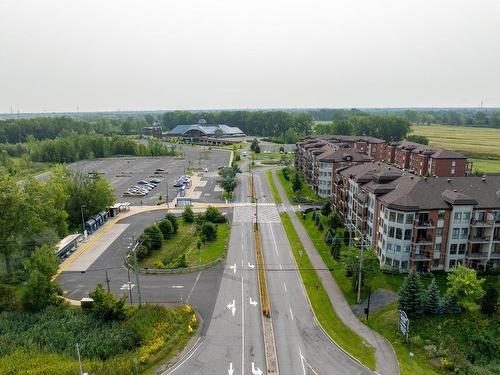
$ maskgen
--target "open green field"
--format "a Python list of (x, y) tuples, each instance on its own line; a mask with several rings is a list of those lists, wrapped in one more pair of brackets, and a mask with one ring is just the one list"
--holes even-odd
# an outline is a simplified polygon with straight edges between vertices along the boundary
[(319, 277), (313, 267), (306, 252), (304, 250), (299, 237), (287, 213), (282, 213), (280, 216), (292, 249), (292, 251), (314, 312), (321, 325), (332, 338), (335, 342), (369, 368), (374, 369), (375, 365), (374, 349), (364, 344), (362, 338), (355, 333), (348, 327), (344, 325), (337, 315), (323, 286)]
[(295, 193), (292, 188), (292, 184), (290, 180), (286, 180), (283, 173), (283, 169), (281, 169), (276, 172), (276, 174), (287, 195), (290, 202), (293, 203), (308, 201), (311, 202), (316, 202), (320, 200), (320, 198), (312, 189), (308, 184), (304, 183), (303, 182), (302, 187), (299, 192)]
[(437, 146), (460, 152), (473, 159), (473, 170), (477, 169), (481, 171), (493, 173), (500, 173), (500, 129), (488, 128), (451, 126), (439, 125), (412, 125), (413, 134), (425, 136), (429, 138), (431, 146)]
[(217, 224), (217, 236), (216, 240), (203, 242), (198, 250), (197, 246), (200, 236), (196, 231), (196, 227), (194, 223), (186, 223), (182, 220), (179, 220), (179, 227), (178, 232), (168, 239), (164, 241), (162, 247), (158, 250), (154, 251), (147, 257), (140, 261), (140, 266), (146, 268), (162, 268), (169, 267), (169, 264), (176, 264), (175, 260), (185, 254), (188, 266), (195, 266), (205, 264), (225, 256), (227, 248), (230, 231), (230, 225), (227, 223), (221, 224)]

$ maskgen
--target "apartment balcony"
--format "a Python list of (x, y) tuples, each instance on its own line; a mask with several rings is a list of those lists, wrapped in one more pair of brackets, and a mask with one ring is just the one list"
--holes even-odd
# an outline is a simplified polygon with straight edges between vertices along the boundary
[(492, 252), (490, 255), (490, 259), (500, 259), (500, 252)]
[(421, 221), (417, 220), (416, 222), (415, 220), (414, 227), (417, 229), (425, 229), (434, 228), (434, 222), (431, 220), (425, 221)]
[(471, 226), (474, 227), (492, 227), (494, 223), (494, 220), (478, 221), (474, 220), (476, 219), (471, 219)]
[(423, 252), (425, 253), (416, 254), (412, 254), (410, 258), (413, 261), (430, 261), (432, 258), (432, 256), (430, 252)]
[(477, 237), (469, 239), (469, 242), (472, 243), (489, 243), (490, 241), (490, 237), (484, 236), (482, 237)]
[(469, 259), (476, 259), (480, 260), (484, 259), (488, 259), (488, 255), (489, 255), (487, 251), (485, 252), (473, 252), (469, 254), (466, 255), (466, 258)]
[(496, 236), (498, 237), (493, 237), (493, 242), (498, 243), (500, 242), (500, 236)]
[(428, 236), (429, 237), (420, 237), (415, 240), (412, 241), (413, 244), (424, 245), (430, 245), (434, 242), (433, 241), (432, 237)]

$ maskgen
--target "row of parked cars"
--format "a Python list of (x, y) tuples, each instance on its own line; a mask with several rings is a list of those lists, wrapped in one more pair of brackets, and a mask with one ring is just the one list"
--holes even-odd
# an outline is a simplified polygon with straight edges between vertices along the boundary
[(189, 188), (191, 184), (191, 178), (188, 176), (185, 175), (181, 176), (173, 186), (177, 188), (185, 189), (187, 187)]
[(132, 197), (143, 197), (147, 195), (152, 190), (161, 182), (161, 180), (157, 178), (155, 178), (148, 181), (146, 180), (141, 180), (137, 182), (137, 185), (130, 186), (127, 191), (123, 193), (123, 196)]

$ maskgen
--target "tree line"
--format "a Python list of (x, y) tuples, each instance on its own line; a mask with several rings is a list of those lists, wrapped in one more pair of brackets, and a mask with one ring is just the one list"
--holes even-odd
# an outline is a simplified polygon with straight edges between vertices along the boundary
[(0, 122), (0, 143), (23, 143), (28, 141), (31, 137), (37, 140), (48, 139), (53, 139), (63, 135), (67, 132), (75, 132), (81, 134), (85, 134), (94, 133), (106, 135), (125, 135), (140, 134), (143, 127), (150, 125), (145, 118), (136, 118), (130, 117), (118, 119), (112, 119), (99, 117), (89, 120), (78, 119), (65, 116), (59, 117), (36, 117), (28, 119), (11, 119)]
[(321, 123), (316, 125), (314, 129), (316, 134), (335, 134), (348, 135), (371, 136), (388, 141), (396, 141), (405, 139), (411, 130), (411, 125), (409, 121), (393, 115), (372, 115), (364, 113), (361, 114), (357, 113), (349, 116), (338, 118), (329, 123)]
[(18, 163), (16, 164), (12, 158), (24, 158), (29, 165), (30, 161), (34, 162), (55, 163), (69, 163), (82, 160), (120, 155), (143, 156), (163, 156), (176, 155), (176, 151), (174, 147), (167, 148), (162, 142), (156, 139), (150, 139), (144, 144), (138, 143), (135, 139), (122, 136), (106, 136), (94, 133), (88, 134), (83, 134), (72, 132), (59, 137), (52, 139), (37, 140), (32, 137), (28, 137), (27, 143), (9, 144), (0, 144), (0, 175), (8, 174), (14, 176), (18, 174)]
[(30, 178), (21, 184), (9, 176), (0, 177), (0, 243), (0, 276), (16, 281), (23, 278), (23, 261), (28, 258), (37, 248), (54, 245), (71, 231), (81, 228), (81, 210), (83, 205), (83, 215), (87, 218), (103, 210), (115, 202), (112, 189), (108, 182), (97, 175), (92, 176), (84, 175), (78, 172), (71, 172), (63, 166), (58, 165), (52, 170), (50, 178), (45, 182)]

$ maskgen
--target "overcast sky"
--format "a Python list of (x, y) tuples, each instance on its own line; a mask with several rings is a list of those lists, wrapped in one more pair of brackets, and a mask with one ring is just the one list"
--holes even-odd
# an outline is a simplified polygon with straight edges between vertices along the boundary
[(21, 111), (81, 111), (166, 109), (317, 107), (367, 107), (480, 106), (500, 106), (500, 0), (494, 0), (245, 0), (69, 0), (0, 0), (0, 112)]

